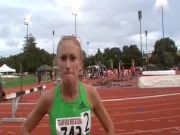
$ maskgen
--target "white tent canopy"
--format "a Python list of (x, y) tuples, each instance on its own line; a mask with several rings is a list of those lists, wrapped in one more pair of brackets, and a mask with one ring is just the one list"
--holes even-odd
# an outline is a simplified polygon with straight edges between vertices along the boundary
[(10, 72), (13, 73), (11, 72), (16, 72), (16, 70), (9, 67), (5, 64), (3, 64), (0, 68), (0, 73), (5, 73)]

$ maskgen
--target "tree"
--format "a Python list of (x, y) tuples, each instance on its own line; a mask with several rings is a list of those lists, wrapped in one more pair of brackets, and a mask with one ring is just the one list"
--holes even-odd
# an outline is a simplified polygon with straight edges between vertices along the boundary
[(152, 55), (152, 59), (151, 57), (150, 62), (152, 62), (152, 63), (157, 65), (159, 64), (160, 66), (165, 68), (174, 66), (177, 63), (176, 60), (178, 56), (177, 55), (177, 48), (174, 41), (172, 39), (168, 38), (164, 38), (164, 39), (157, 40), (154, 47), (154, 51)]
[(124, 63), (125, 67), (129, 67), (132, 66), (132, 61), (133, 59), (136, 66), (138, 65), (141, 65), (142, 63), (141, 57), (141, 53), (137, 47), (136, 45), (131, 45), (128, 47), (129, 46), (125, 46), (123, 47), (122, 56), (122, 62)]
[(111, 58), (113, 60), (114, 66), (113, 64), (114, 68), (118, 68), (120, 59), (121, 59), (121, 50), (119, 48), (115, 47), (114, 47), (110, 49), (110, 54), (112, 55)]
[(98, 50), (95, 56), (96, 64), (99, 63), (103, 63), (104, 61), (103, 53), (102, 53), (100, 49), (98, 47)]
[(51, 55), (43, 49), (36, 48), (32, 49), (32, 48), (30, 49), (25, 52), (24, 51), (22, 63), (24, 68), (28, 70), (27, 71), (31, 72), (35, 72), (38, 67), (44, 64), (51, 65), (52, 65), (53, 60), (52, 55)]
[[(25, 40), (24, 40), (25, 43), (23, 44), (23, 49), (25, 53), (26, 51), (28, 51), (28, 50), (33, 50), (34, 48), (36, 48), (36, 44), (37, 44), (36, 41), (35, 37), (32, 36), (32, 34), (30, 34), (28, 37), (25, 37)], [(27, 39), (28, 38), (28, 39)]]
[[(31, 34), (28, 39), (28, 44), (25, 39), (24, 42), (26, 42), (22, 45), (24, 45), (23, 52), (19, 54), (2, 59), (4, 63), (8, 64), (9, 65), (13, 68), (15, 68), (17, 72), (20, 72), (20, 64), (22, 64), (22, 71), (25, 72), (29, 72), (34, 73), (38, 67), (44, 64), (46, 64), (52, 66), (53, 60), (55, 56), (54, 54), (50, 54), (46, 51), (37, 47), (36, 46), (37, 43), (35, 37), (34, 38)], [(26, 40), (26, 37), (25, 38)]]
[(177, 52), (177, 46), (176, 48), (175, 43), (172, 39), (168, 38), (164, 38), (164, 39), (157, 40), (155, 44), (154, 51), (154, 53), (158, 53), (162, 51), (162, 50), (166, 52), (175, 53)]
[(112, 65), (113, 63), (113, 68), (117, 68), (119, 64), (119, 62), (121, 58), (121, 52), (120, 48), (114, 47), (113, 48), (109, 49), (111, 48), (106, 48), (105, 47), (103, 56), (104, 60), (104, 63), (102, 64), (104, 64), (108, 67), (112, 67), (111, 63)]
[(13, 68), (15, 68), (17, 72), (20, 72), (20, 64), (22, 60), (22, 53), (12, 56), (8, 56), (10, 57), (6, 58), (6, 60), (5, 60), (7, 64)]

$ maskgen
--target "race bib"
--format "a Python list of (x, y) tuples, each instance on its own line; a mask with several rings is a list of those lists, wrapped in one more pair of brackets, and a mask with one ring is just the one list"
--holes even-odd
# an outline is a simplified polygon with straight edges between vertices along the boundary
[(56, 121), (56, 131), (57, 135), (85, 135), (90, 132), (91, 124), (91, 115), (90, 111), (86, 111), (88, 112), (83, 112), (80, 117), (75, 117), (61, 118), (57, 118)]

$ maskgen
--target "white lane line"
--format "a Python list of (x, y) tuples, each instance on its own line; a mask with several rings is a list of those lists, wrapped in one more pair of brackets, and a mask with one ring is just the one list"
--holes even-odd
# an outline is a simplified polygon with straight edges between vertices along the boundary
[(168, 120), (168, 122), (176, 122), (176, 120)]
[[(0, 128), (18, 128), (23, 126), (21, 125), (7, 125), (3, 126), (0, 126)], [(49, 124), (45, 125), (40, 125), (40, 123), (37, 127), (36, 125), (36, 128), (45, 128), (49, 127)]]
[(161, 131), (175, 129), (179, 127), (169, 127), (167, 128), (162, 128), (149, 130), (136, 130), (133, 132), (119, 133), (122, 135), (128, 135), (132, 134), (143, 133), (154, 132)]
[(116, 129), (116, 131), (120, 132), (124, 132), (126, 130), (124, 129), (118, 129), (120, 128)]
[[(173, 119), (180, 118), (180, 115), (174, 115), (172, 116), (161, 117), (146, 119), (142, 119), (142, 121), (140, 120), (138, 121), (137, 119), (133, 120), (122, 120), (124, 121), (120, 120), (122, 121), (116, 121), (112, 123), (117, 124), (124, 124), (127, 123), (125, 124), (132, 123), (143, 122), (141, 121), (145, 122), (149, 121), (154, 122), (152, 121), (157, 122), (161, 120), (167, 119), (171, 119), (175, 118)], [(94, 123), (96, 124), (92, 124), (95, 125), (99, 125), (99, 123)]]
[[(114, 124), (120, 124), (129, 123), (144, 122), (149, 121), (158, 122), (163, 119), (171, 119), (172, 121), (173, 117), (175, 120), (175, 118), (179, 118), (180, 116), (180, 115), (175, 115), (171, 116), (160, 117), (148, 119), (141, 119), (143, 120), (140, 119), (136, 120), (138, 119), (132, 120), (122, 119), (121, 122), (117, 121), (119, 122), (114, 122)], [(45, 120), (49, 120), (49, 116), (47, 113), (43, 119)], [(95, 123), (92, 125), (99, 125), (99, 123)], [(1, 122), (1, 118), (0, 120)], [(180, 129), (179, 130), (180, 132)]]
[[(158, 103), (154, 104), (151, 104), (147, 105), (149, 104), (135, 105), (137, 106), (133, 105), (135, 106), (125, 107), (118, 107), (118, 109), (116, 104), (116, 107), (110, 107), (110, 110), (115, 110), (113, 111), (117, 110), (132, 109), (137, 108), (138, 109), (142, 109), (150, 107), (163, 107), (168, 105), (169, 106), (175, 105), (178, 106), (179, 105), (180, 107), (179, 103), (180, 105), (180, 102), (174, 102), (170, 103), (160, 103), (156, 104)], [(105, 106), (108, 107), (110, 106)], [(143, 110), (138, 110), (141, 111)]]
[[(156, 118), (144, 119), (142, 120), (145, 121), (152, 121), (157, 120), (158, 121), (159, 120), (166, 119), (179, 118), (180, 116), (180, 115), (175, 115), (171, 116), (161, 117)], [(128, 121), (131, 122), (136, 122), (136, 120), (134, 121)], [(116, 123), (122, 123), (120, 122), (113, 122)]]
[[(18, 105), (34, 105), (38, 103), (35, 102), (29, 103), (25, 103), (19, 102)], [(0, 105), (12, 105), (12, 103), (0, 103)]]
[[(171, 93), (169, 94), (163, 94), (159, 95), (145, 96), (136, 97), (124, 98), (109, 99), (105, 99), (101, 101), (103, 102), (109, 102), (120, 101), (135, 100), (144, 99), (155, 98), (162, 97), (175, 96), (180, 95), (180, 93)], [(33, 105), (37, 103), (34, 102), (32, 103), (20, 103), (18, 104), (25, 105)], [(13, 104), (11, 103), (2, 103), (1, 101), (0, 106), (1, 104), (4, 105)]]
[[(166, 128), (162, 128), (147, 130), (136, 130), (132, 132), (118, 133), (122, 135), (127, 135), (141, 133), (155, 132), (169, 130), (175, 129), (176, 130), (180, 128), (178, 127), (170, 127)], [(13, 128), (11, 127), (15, 128), (19, 128), (23, 125), (19, 125), (15, 126), (16, 125), (10, 126), (6, 125), (4, 126), (0, 126), (0, 128)], [(49, 128), (49, 127), (48, 123), (47, 125), (39, 125), (35, 128)], [(122, 132), (126, 130), (123, 129), (118, 129), (118, 131)]]
[(113, 99), (109, 99), (101, 100), (104, 102), (109, 102), (118, 101), (131, 100), (135, 100), (144, 99), (155, 98), (162, 97), (173, 96), (180, 95), (180, 93), (168, 93), (170, 94), (165, 94), (157, 95), (147, 96), (135, 97), (125, 98)]
[[(169, 105), (174, 105), (174, 104), (176, 105), (180, 103), (180, 102), (175, 102), (171, 103), (162, 103), (164, 104), (160, 103), (162, 104), (149, 105), (137, 106), (133, 107), (135, 106), (130, 107), (126, 107), (116, 108), (111, 107), (110, 111), (111, 110), (114, 110), (114, 114), (115, 113), (119, 114), (119, 111), (115, 111), (117, 110), (132, 109), (144, 108), (149, 107), (155, 107)], [(176, 110), (180, 109), (180, 107), (177, 108), (173, 107), (174, 108), (162, 109), (158, 109), (157, 111), (157, 108), (154, 112), (154, 110), (150, 111), (140, 111), (136, 110), (138, 113), (151, 112), (154, 114), (158, 114), (155, 112), (162, 111), (167, 111), (166, 114), (170, 114), (172, 113), (167, 110)], [(35, 103), (19, 103), (19, 105), (33, 105), (37, 103)], [(4, 103), (6, 104), (2, 104), (5, 105), (13, 105), (10, 103)], [(8, 108), (2, 108), (2, 110), (5, 110), (10, 109)], [(28, 108), (23, 109), (26, 110)], [(0, 113), (3, 112), (3, 111), (0, 112)], [(22, 109), (24, 108), (20, 108)]]
[(180, 131), (180, 127), (176, 127), (176, 130)]

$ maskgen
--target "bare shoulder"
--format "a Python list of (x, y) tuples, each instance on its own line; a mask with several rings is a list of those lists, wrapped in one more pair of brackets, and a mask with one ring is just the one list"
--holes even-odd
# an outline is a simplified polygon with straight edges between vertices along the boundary
[(50, 102), (53, 100), (54, 96), (54, 89), (49, 90), (45, 91), (42, 95), (42, 97), (45, 101)]
[(91, 85), (84, 83), (83, 84), (85, 89), (87, 93), (88, 94), (92, 95), (97, 94), (97, 91), (95, 87)]
[(89, 102), (93, 110), (96, 105), (97, 103), (98, 102), (100, 101), (100, 99), (99, 95), (95, 87), (91, 85), (83, 83), (84, 87), (86, 91)]
[(44, 92), (43, 93), (41, 96), (41, 97), (38, 102), (39, 104), (43, 104), (43, 107), (45, 105), (47, 110), (46, 110), (48, 113), (51, 106), (54, 98), (55, 93), (54, 95), (54, 89), (50, 89), (52, 90), (48, 90)]

